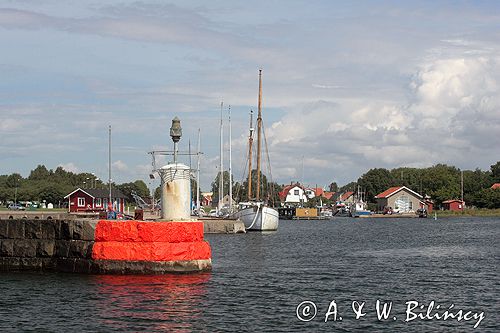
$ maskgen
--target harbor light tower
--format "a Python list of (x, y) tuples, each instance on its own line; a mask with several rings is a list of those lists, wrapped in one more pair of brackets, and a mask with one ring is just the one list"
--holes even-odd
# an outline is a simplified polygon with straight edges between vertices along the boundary
[(191, 221), (191, 196), (190, 181), (191, 171), (189, 167), (183, 164), (177, 162), (178, 152), (178, 144), (182, 135), (182, 130), (179, 117), (174, 117), (170, 130), (170, 135), (174, 144), (173, 163), (168, 164), (158, 169), (158, 172), (161, 178), (161, 219), (169, 221)]

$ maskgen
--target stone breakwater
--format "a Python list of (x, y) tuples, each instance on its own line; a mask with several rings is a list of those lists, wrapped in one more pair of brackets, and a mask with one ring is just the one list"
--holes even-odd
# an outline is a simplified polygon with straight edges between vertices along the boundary
[(211, 250), (209, 244), (203, 238), (203, 222), (165, 222), (86, 220), (43, 220), (11, 219), (9, 220), (0, 220), (0, 271), (22, 270), (37, 271), (53, 271), (98, 274), (159, 274), (177, 272), (197, 272), (211, 269)]

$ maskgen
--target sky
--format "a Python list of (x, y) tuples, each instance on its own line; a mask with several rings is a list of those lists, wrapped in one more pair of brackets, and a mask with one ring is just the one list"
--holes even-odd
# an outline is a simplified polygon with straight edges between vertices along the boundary
[[(112, 125), (112, 179), (119, 183), (142, 179), (152, 187), (159, 185), (148, 178), (152, 168), (149, 151), (173, 149), (169, 131), (174, 116), (180, 117), (183, 133), (179, 149), (196, 152), (198, 128), (201, 136), (201, 187), (207, 192), (219, 168), (220, 105), (223, 100), (224, 167), (227, 171), (229, 143), (228, 114), (231, 107), (232, 168), (235, 182), (244, 180), (250, 110), (258, 110), (258, 70), (262, 69), (263, 91), (262, 110), (273, 181), (283, 184), (299, 181), (305, 185), (323, 187), (334, 181), (341, 185), (355, 180), (371, 168), (424, 167), (444, 163), (464, 169), (489, 169), (500, 157), (500, 2), (494, 1), (219, 1), (104, 1), (0, 0), (0, 174), (20, 173), (25, 177), (40, 163), (53, 170), (59, 166), (71, 172), (91, 172), (106, 180), (108, 171), (108, 126)], [(158, 166), (169, 160), (159, 157)], [(180, 160), (189, 165), (189, 160), (184, 156)]]

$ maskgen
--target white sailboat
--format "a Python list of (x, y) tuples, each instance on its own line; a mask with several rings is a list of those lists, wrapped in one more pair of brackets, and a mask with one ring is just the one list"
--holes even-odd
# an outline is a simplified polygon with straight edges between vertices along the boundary
[(253, 138), (252, 115), (250, 121), (249, 150), (248, 198), (248, 202), (240, 202), (239, 206), (239, 210), (236, 215), (244, 224), (246, 229), (250, 231), (275, 231), (278, 229), (279, 215), (275, 209), (268, 207), (266, 203), (260, 199), (261, 151), (262, 114), (261, 103), (262, 105), (262, 78), (261, 74), (262, 70), (259, 70), (259, 92), (258, 107), (257, 130), (257, 170), (256, 195), (254, 200), (252, 197), (252, 148)]

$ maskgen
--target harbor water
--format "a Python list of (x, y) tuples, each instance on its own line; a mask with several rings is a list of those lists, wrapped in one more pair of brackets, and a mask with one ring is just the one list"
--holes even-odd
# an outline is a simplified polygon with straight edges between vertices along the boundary
[[(189, 275), (145, 276), (109, 276), (45, 273), (0, 273), (0, 332), (190, 332), (194, 331), (207, 332), (319, 332), (500, 332), (500, 222), (500, 218), (372, 219), (337, 218), (332, 220), (280, 221), (279, 231), (267, 234), (253, 233), (230, 235), (205, 235), (212, 247), (213, 272)], [(388, 316), (379, 318), (385, 304)], [(455, 315), (444, 320), (444, 311)]]

